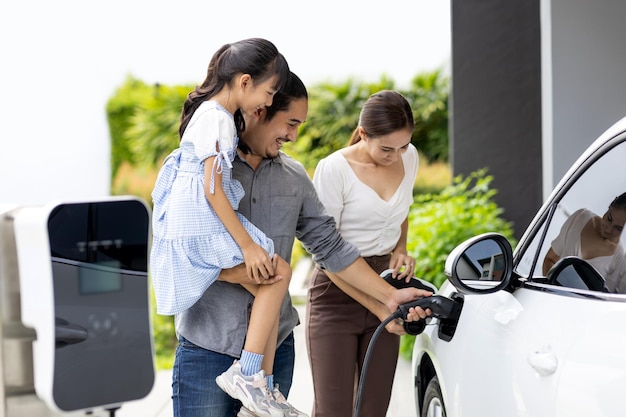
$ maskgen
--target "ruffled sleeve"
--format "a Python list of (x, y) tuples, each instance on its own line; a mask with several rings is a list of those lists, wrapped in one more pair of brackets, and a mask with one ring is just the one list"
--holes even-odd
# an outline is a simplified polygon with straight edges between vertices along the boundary
[(220, 142), (219, 150), (216, 154), (216, 158), (214, 162), (213, 168), (210, 179), (210, 184), (209, 193), (214, 194), (215, 173), (221, 174), (225, 163), (228, 169), (232, 169), (231, 155), (233, 151), (233, 148), (225, 149), (221, 146), (221, 141), (217, 141)]

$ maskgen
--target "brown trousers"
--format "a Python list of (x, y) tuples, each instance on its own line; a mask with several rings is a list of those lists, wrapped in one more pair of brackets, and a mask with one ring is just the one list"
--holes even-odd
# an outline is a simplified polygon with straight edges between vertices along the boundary
[[(323, 271), (316, 267), (312, 276), (307, 299), (306, 340), (311, 368), (314, 391), (314, 404), (311, 417), (353, 417), (359, 379), (370, 340), (377, 327), (381, 323), (379, 319), (333, 284)], [(362, 389), (359, 416), (364, 417), (385, 417), (388, 409), (398, 356), (400, 337), (383, 330), (378, 336), (369, 361), (365, 383)], [(378, 274), (388, 268), (390, 255), (365, 258), (368, 263)]]

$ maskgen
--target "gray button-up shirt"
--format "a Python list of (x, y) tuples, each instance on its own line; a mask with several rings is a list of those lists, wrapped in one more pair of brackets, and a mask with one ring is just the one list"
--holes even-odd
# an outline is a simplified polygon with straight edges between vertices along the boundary
[[(339, 236), (334, 219), (327, 214), (304, 167), (294, 159), (282, 153), (276, 158), (263, 160), (256, 171), (236, 155), (233, 165), (233, 178), (241, 182), (246, 194), (240, 203), (238, 211), (274, 240), (275, 251), (289, 263), (296, 236), (320, 267), (337, 273), (349, 266), (360, 256), (358, 250)], [(239, 358), (243, 348), (253, 297), (240, 285), (218, 281), (210, 286), (198, 302), (188, 310), (176, 316), (176, 331), (193, 343), (206, 349)], [(282, 305), (278, 337), (279, 345), (299, 322), (298, 314), (291, 302), (291, 298), (288, 293)]]

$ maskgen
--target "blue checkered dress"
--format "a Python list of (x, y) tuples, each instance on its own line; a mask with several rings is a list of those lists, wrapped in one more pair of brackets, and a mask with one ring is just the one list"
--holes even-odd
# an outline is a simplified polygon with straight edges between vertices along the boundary
[[(153, 237), (150, 259), (150, 270), (159, 314), (170, 315), (178, 313), (192, 306), (218, 277), (221, 269), (231, 268), (244, 262), (241, 250), (220, 220), (206, 198), (205, 193), (204, 158), (217, 155), (215, 162), (216, 170), (221, 170), (223, 188), (232, 207), (236, 210), (244, 192), (240, 183), (232, 178), (232, 162), (238, 138), (234, 136), (226, 140), (218, 138), (219, 152), (214, 149), (201, 159), (197, 156), (196, 143), (182, 139), (180, 148), (172, 152), (165, 160), (158, 176), (152, 196), (154, 206), (152, 219)], [(254, 241), (266, 249), (271, 256), (274, 252), (273, 242), (243, 216), (236, 214)], [(213, 117), (214, 112), (203, 112), (202, 117)], [(210, 188), (213, 193), (213, 178), (212, 174)]]

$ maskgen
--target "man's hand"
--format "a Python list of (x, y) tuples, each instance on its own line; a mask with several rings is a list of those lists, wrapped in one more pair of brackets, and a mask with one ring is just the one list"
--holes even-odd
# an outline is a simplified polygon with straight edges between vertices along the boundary
[[(407, 334), (402, 321), (417, 321), (430, 315), (431, 313), (429, 309), (425, 310), (419, 308), (410, 308), (409, 311), (408, 316), (393, 320), (386, 324), (385, 328), (389, 333), (396, 334), (400, 336)], [(386, 306), (379, 302), (379, 305), (373, 312), (378, 318), (382, 322), (388, 319), (395, 311), (390, 311)]]
[[(431, 292), (411, 287), (396, 290), (392, 293), (391, 298), (388, 302), (387, 305), (390, 311), (394, 312), (398, 309), (399, 305), (403, 304), (425, 297), (433, 295)], [(433, 313), (428, 309), (424, 310), (420, 307), (413, 307), (409, 310), (409, 314), (407, 318), (402, 318), (408, 321), (414, 321), (425, 318)]]

